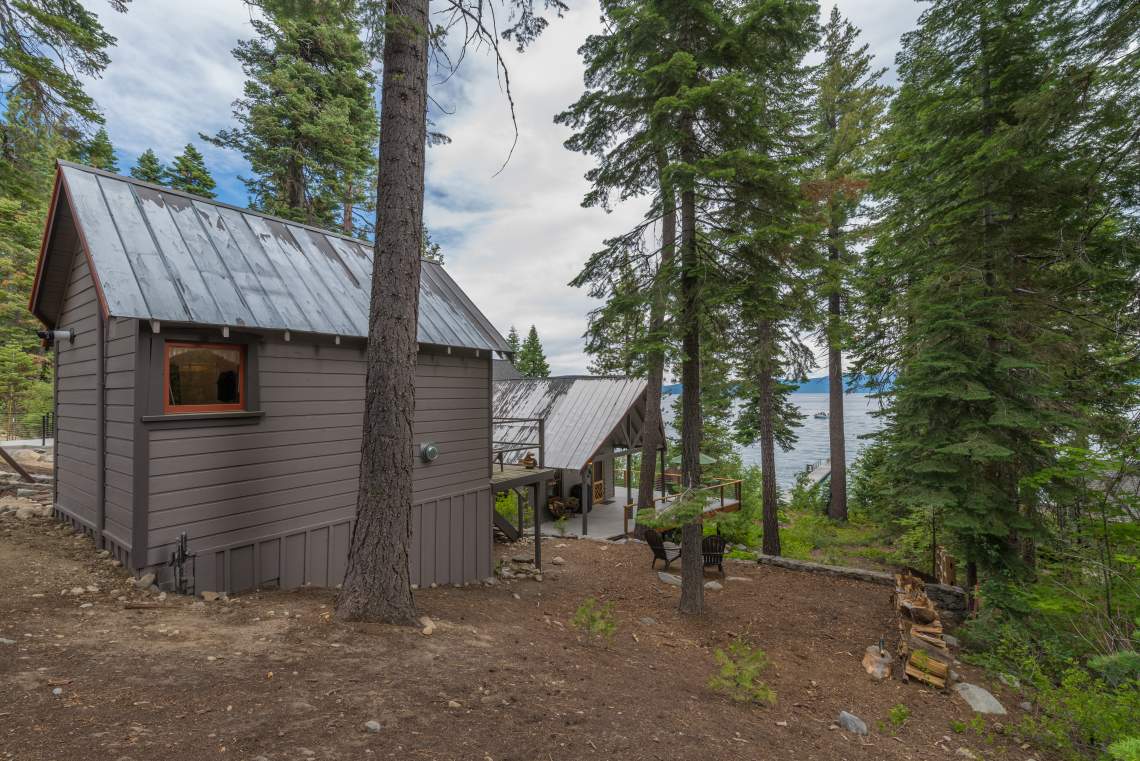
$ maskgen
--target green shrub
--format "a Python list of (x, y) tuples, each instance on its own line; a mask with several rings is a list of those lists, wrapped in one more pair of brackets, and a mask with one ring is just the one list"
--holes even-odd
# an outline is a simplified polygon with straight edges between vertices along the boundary
[(1112, 743), (1107, 749), (1107, 754), (1114, 761), (1140, 761), (1140, 737), (1129, 737)]
[(726, 693), (733, 701), (763, 704), (774, 704), (776, 700), (775, 692), (765, 683), (758, 678), (768, 664), (767, 656), (761, 649), (752, 647), (743, 639), (739, 637), (729, 644), (727, 650), (718, 649), (713, 653), (719, 667), (717, 672), (709, 679), (709, 686), (712, 690)]
[(1110, 687), (1118, 687), (1132, 680), (1140, 679), (1140, 653), (1132, 651), (1124, 651), (1117, 653), (1095, 657), (1088, 661), (1088, 666), (1104, 680)]
[(901, 728), (910, 717), (910, 712), (908, 707), (903, 704), (897, 704), (889, 710), (888, 717), (893, 727), (897, 728)]
[(608, 639), (616, 633), (617, 626), (614, 614), (614, 606), (611, 601), (599, 606), (596, 598), (590, 597), (584, 600), (575, 613), (571, 621), (572, 625), (582, 630), (589, 635), (602, 637)]

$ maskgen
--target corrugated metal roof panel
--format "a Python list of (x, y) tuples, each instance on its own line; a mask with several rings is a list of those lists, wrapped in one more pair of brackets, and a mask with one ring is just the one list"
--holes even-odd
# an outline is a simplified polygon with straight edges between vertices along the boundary
[[(111, 315), (183, 323), (250, 327), (358, 337), (367, 337), (372, 275), (371, 245), (324, 231), (67, 162), (60, 162), (60, 171), (71, 207), (91, 256)], [(435, 345), (510, 351), (504, 339), (439, 264), (422, 262), (418, 342)]]
[[(541, 418), (545, 421), (544, 434), (546, 449), (543, 456), (544, 465), (575, 470), (582, 469), (615, 431), (625, 416), (645, 394), (647, 383), (641, 379), (605, 377), (557, 377), (545, 379), (519, 379), (499, 380), (494, 382), (493, 418)], [(537, 426), (529, 423), (496, 423), (494, 433), (495, 443), (529, 444), (537, 441)]]

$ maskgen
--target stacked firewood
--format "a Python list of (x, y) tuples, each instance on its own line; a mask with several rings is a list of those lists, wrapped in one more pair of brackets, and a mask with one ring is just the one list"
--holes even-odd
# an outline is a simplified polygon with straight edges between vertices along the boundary
[(948, 683), (953, 656), (943, 638), (942, 624), (936, 607), (926, 595), (924, 581), (908, 573), (896, 574), (893, 601), (899, 616), (899, 642), (897, 652), (900, 662), (904, 664), (903, 677), (904, 682), (912, 677), (940, 689), (945, 689)]

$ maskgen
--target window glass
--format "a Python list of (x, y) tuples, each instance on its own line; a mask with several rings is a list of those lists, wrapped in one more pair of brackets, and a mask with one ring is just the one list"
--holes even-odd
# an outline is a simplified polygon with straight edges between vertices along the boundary
[(244, 347), (239, 346), (196, 344), (178, 344), (168, 343), (166, 347), (166, 407), (168, 411), (204, 411), (242, 408), (242, 392), (244, 369)]

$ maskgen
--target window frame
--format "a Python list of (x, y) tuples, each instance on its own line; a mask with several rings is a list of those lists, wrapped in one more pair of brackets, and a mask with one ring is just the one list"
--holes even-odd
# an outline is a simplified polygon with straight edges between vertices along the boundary
[[(163, 359), (163, 379), (162, 388), (163, 414), (170, 415), (221, 412), (247, 412), (247, 393), (246, 384), (248, 357), (247, 346), (242, 343), (219, 343), (204, 341), (188, 341), (168, 340), (164, 342)], [(199, 348), (227, 350), (237, 350), (239, 354), (238, 379), (237, 383), (238, 403), (202, 404), (170, 404), (170, 361), (172, 348)]]

